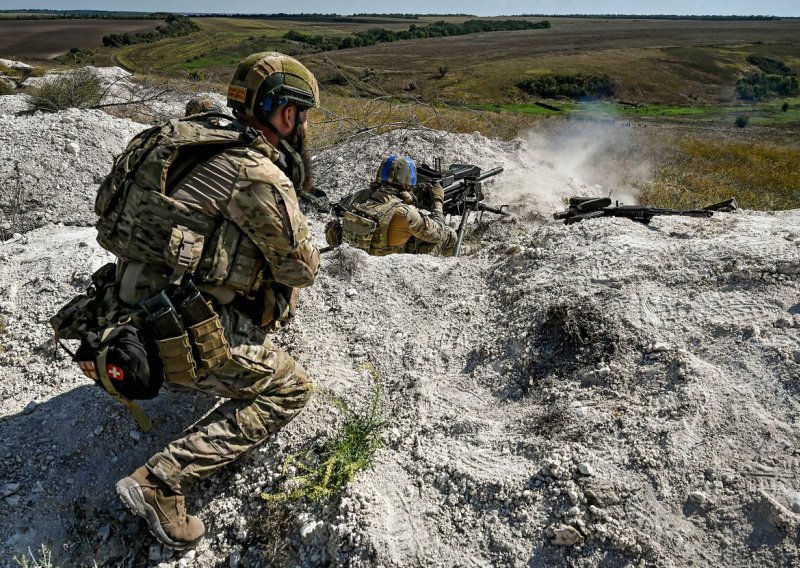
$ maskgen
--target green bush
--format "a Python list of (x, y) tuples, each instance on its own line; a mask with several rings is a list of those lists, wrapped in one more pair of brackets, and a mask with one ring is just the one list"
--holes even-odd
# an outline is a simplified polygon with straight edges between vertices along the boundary
[(782, 112), (786, 112), (788, 111), (790, 107), (789, 103), (785, 101), (782, 105), (781, 108)]
[(385, 420), (381, 412), (382, 392), (380, 378), (376, 369), (371, 363), (365, 363), (360, 369), (368, 371), (373, 381), (373, 393), (371, 403), (365, 408), (355, 411), (339, 398), (332, 397), (333, 402), (344, 413), (344, 422), (334, 435), (326, 439), (318, 446), (290, 457), (284, 466), (284, 474), (292, 464), (300, 473), (291, 480), (296, 487), (287, 493), (262, 493), (261, 497), (267, 501), (275, 502), (305, 499), (316, 501), (333, 498), (338, 495), (355, 476), (358, 471), (372, 466), (375, 453), (383, 444), (380, 434), (385, 425)]
[(283, 37), (288, 40), (301, 42), (323, 51), (354, 48), (402, 40), (443, 37), (498, 31), (512, 31), (538, 29), (550, 29), (550, 23), (546, 20), (535, 22), (524, 20), (510, 20), (470, 20), (460, 23), (454, 23), (443, 21), (439, 21), (422, 26), (412, 24), (409, 29), (396, 31), (383, 28), (372, 28), (364, 31), (360, 31), (348, 36), (325, 36), (317, 34), (311, 34), (290, 30)]
[(574, 75), (548, 75), (525, 80), (517, 83), (517, 87), (528, 94), (545, 98), (568, 97), (574, 99), (594, 99), (608, 97), (615, 93), (616, 85), (613, 79), (607, 75), (586, 75), (578, 73)]
[(737, 81), (736, 86), (740, 98), (747, 100), (759, 100), (770, 97), (779, 96), (790, 97), (797, 96), (800, 92), (800, 79), (795, 75), (783, 75), (758, 73)]
[(737, 116), (734, 123), (736, 127), (742, 128), (746, 127), (749, 122), (749, 117), (739, 115), (741, 116)]
[(103, 95), (103, 88), (99, 78), (89, 68), (81, 68), (68, 72), (44, 85), (28, 96), (28, 104), (32, 110), (40, 110), (46, 112), (55, 112), (71, 108), (86, 108), (98, 105)]
[(165, 19), (167, 26), (158, 26), (155, 31), (114, 34), (105, 35), (102, 39), (103, 45), (109, 47), (117, 47), (136, 44), (154, 42), (165, 38), (186, 36), (200, 29), (198, 25), (187, 16), (170, 14)]
[(0, 96), (9, 95), (14, 94), (15, 90), (15, 89), (10, 86), (5, 80), (0, 79)]

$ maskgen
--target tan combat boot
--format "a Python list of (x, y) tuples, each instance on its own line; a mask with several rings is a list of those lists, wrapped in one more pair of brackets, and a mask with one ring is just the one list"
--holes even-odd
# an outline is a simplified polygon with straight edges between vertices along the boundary
[(143, 465), (129, 476), (122, 479), (116, 485), (116, 489), (121, 499), (133, 512), (146, 520), (151, 533), (162, 543), (171, 548), (179, 550), (194, 547), (205, 532), (204, 524), (199, 518), (186, 514), (184, 496), (172, 490)]

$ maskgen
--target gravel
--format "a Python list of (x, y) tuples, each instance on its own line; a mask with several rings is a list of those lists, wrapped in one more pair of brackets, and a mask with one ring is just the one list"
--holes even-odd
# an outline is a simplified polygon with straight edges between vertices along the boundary
[[(112, 485), (206, 413), (216, 401), (194, 393), (166, 392), (143, 404), (156, 428), (137, 437), (134, 419), (55, 351), (47, 320), (60, 306), (88, 285), (91, 273), (111, 259), (95, 242), (92, 205), (95, 190), (114, 156), (143, 125), (95, 111), (67, 111), (50, 115), (18, 116), (19, 96), (0, 97), (0, 224), (9, 223), (0, 243), (0, 295), (4, 330), (0, 335), (0, 496), (0, 565), (13, 565), (10, 558), (49, 543), (59, 566), (138, 564), (174, 567), (293, 565), (404, 566), (787, 566), (799, 563), (798, 541), (800, 457), (796, 428), (800, 340), (800, 211), (720, 213), (708, 220), (664, 217), (644, 226), (622, 219), (603, 219), (567, 226), (547, 220), (568, 195), (601, 193), (560, 171), (524, 140), (502, 142), (475, 135), (399, 131), (327, 150), (316, 155), (317, 183), (335, 198), (368, 183), (382, 156), (400, 150), (423, 162), (442, 155), (447, 160), (507, 170), (485, 185), (488, 204), (510, 204), (513, 219), (484, 219), (469, 237), (482, 245), (477, 255), (459, 259), (404, 255), (375, 258), (346, 246), (324, 255), (317, 284), (301, 293), (296, 321), (274, 338), (307, 368), (319, 386), (306, 411), (264, 445), (195, 489), (186, 506), (205, 521), (209, 533), (195, 550), (179, 553), (160, 547), (118, 501)], [(357, 409), (370, 403), (373, 390), (361, 364), (373, 363), (382, 380), (385, 443), (371, 469), (360, 472), (339, 498), (319, 503), (296, 502), (272, 511), (257, 494), (287, 488), (286, 458), (333, 433), (342, 416), (330, 393)], [(315, 240), (322, 246), (325, 215), (307, 212)]]

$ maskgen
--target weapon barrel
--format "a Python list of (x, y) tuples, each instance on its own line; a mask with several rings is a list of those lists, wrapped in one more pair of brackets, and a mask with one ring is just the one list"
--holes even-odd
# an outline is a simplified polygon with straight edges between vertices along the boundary
[(448, 186), (444, 187), (444, 203), (446, 205), (455, 199), (463, 190), (467, 183), (474, 181), (480, 182), (496, 175), (497, 175), (505, 170), (501, 167), (496, 167), (479, 175), (471, 180), (468, 178), (463, 178)]
[(604, 209), (609, 216), (628, 217), (650, 217), (660, 215), (702, 217), (712, 217), (713, 211), (700, 209), (686, 210), (677, 210), (647, 206), (620, 206), (618, 207), (608, 207)]
[(503, 172), (505, 168), (501, 167), (497, 167), (483, 173), (477, 177), (477, 181), (482, 181)]

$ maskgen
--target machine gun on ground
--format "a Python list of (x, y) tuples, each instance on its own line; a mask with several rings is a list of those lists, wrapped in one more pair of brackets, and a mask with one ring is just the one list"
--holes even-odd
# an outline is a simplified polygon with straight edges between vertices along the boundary
[(646, 224), (655, 216), (668, 215), (686, 216), (707, 218), (712, 216), (714, 211), (735, 211), (739, 209), (735, 199), (729, 199), (700, 209), (678, 210), (648, 206), (632, 205), (620, 205), (618, 201), (612, 207), (610, 198), (606, 197), (601, 198), (591, 197), (570, 197), (567, 210), (553, 214), (554, 219), (559, 220), (563, 219), (566, 225), (589, 219), (606, 216), (628, 218)]
[[(433, 167), (423, 164), (417, 168), (418, 184), (425, 183), (433, 185), (437, 183), (443, 187), (444, 193), (443, 214), (448, 215), (459, 215), (461, 218), (457, 232), (457, 239), (454, 256), (459, 256), (466, 228), (470, 215), (474, 212), (480, 212), (481, 218), (484, 212), (505, 216), (510, 214), (503, 209), (507, 206), (503, 205), (498, 208), (487, 205), (482, 202), (485, 198), (481, 185), (482, 181), (503, 172), (503, 167), (497, 167), (483, 173), (478, 166), (467, 164), (451, 164), (447, 170), (441, 170), (441, 160), (437, 158)], [(417, 196), (423, 207), (430, 208), (430, 195)]]

